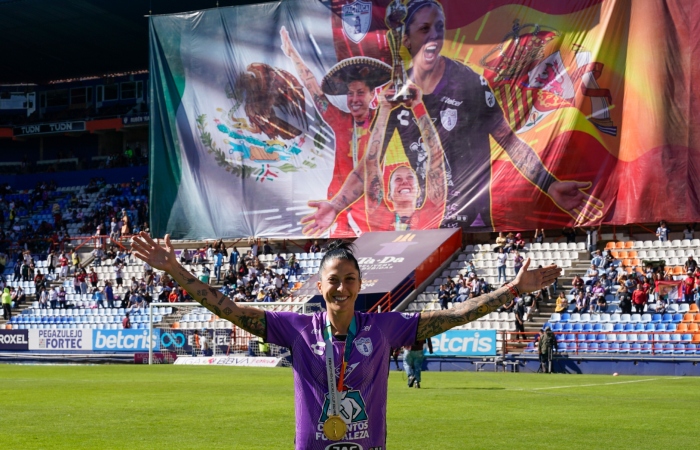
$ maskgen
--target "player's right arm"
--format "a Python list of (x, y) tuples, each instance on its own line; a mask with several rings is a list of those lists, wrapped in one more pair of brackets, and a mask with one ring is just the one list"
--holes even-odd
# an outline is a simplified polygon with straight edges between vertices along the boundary
[(176, 257), (169, 235), (165, 235), (165, 245), (161, 246), (152, 239), (149, 234), (142, 232), (133, 238), (132, 243), (133, 255), (146, 262), (152, 267), (166, 272), (199, 303), (218, 316), (230, 321), (239, 327), (257, 336), (266, 338), (266, 324), (265, 313), (262, 309), (240, 306), (236, 303), (213, 287), (202, 282), (180, 265)]
[(309, 92), (317, 109), (321, 115), (325, 114), (329, 106), (329, 102), (322, 90), (316, 78), (305, 63), (292, 43), (286, 28), (283, 26), (280, 30), (280, 35), (282, 43), (281, 47), (285, 55), (292, 60), (295, 66), (297, 73), (303, 84)]

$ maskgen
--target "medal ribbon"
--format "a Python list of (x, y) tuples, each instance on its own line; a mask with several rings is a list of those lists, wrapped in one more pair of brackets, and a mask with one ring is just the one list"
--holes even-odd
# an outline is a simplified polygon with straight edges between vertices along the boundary
[(343, 389), (345, 372), (352, 349), (352, 344), (357, 333), (357, 328), (354, 315), (348, 330), (348, 334), (345, 341), (342, 361), (337, 386), (335, 382), (334, 359), (331, 325), (327, 315), (326, 314), (325, 326), (323, 332), (325, 347), (325, 358), (329, 398), (329, 403), (330, 415), (339, 416), (340, 412), (340, 393)]

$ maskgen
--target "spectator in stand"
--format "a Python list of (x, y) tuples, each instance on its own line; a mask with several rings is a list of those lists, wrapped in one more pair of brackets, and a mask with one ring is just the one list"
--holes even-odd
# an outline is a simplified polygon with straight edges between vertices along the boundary
[(565, 294), (563, 293), (565, 292), (560, 292), (558, 297), (556, 301), (555, 313), (559, 313), (561, 314), (567, 312), (569, 304)]
[(642, 314), (646, 305), (648, 301), (648, 295), (645, 291), (642, 285), (638, 285), (637, 288), (632, 295), (632, 303), (635, 309), (635, 313)]
[(214, 257), (214, 250), (212, 245), (210, 243), (206, 248), (205, 253), (206, 257), (206, 261), (209, 262), (213, 261)]
[(516, 233), (514, 243), (514, 249), (519, 250), (521, 250), (525, 248), (526, 242), (523, 238), (521, 233)]
[(563, 236), (566, 237), (567, 244), (570, 243), (575, 243), (576, 241), (576, 236), (577, 234), (575, 229), (571, 227), (566, 227), (568, 228), (563, 228), (562, 233)]
[(65, 253), (62, 252), (59, 258), (60, 271), (59, 275), (61, 279), (64, 279), (68, 277), (69, 261), (65, 254)]
[(317, 240), (315, 240), (309, 249), (308, 253), (317, 253), (321, 251), (319, 244)]
[(599, 271), (596, 265), (591, 263), (591, 267), (587, 270), (585, 277), (585, 284), (591, 286), (595, 284), (598, 280), (599, 275)]
[(589, 253), (592, 253), (596, 251), (599, 238), (599, 234), (600, 226), (597, 228), (593, 226), (586, 230), (587, 238), (587, 245)]
[(122, 320), (122, 328), (125, 329), (131, 329), (130, 313), (129, 312), (125, 312), (125, 316)]
[(116, 286), (118, 288), (122, 288), (123, 286), (123, 273), (122, 264), (120, 263), (116, 263), (114, 267)]
[(506, 272), (506, 268), (507, 254), (505, 251), (504, 247), (500, 247), (498, 251), (497, 258), (498, 282), (503, 283), (507, 281)]
[(591, 264), (595, 265), (599, 269), (604, 267), (605, 262), (605, 258), (603, 258), (601, 251), (602, 250), (597, 250), (593, 253), (592, 257)]
[(545, 235), (544, 229), (535, 229), (534, 238), (534, 242), (540, 244), (544, 243)]
[(108, 307), (110, 308), (114, 308), (115, 307), (114, 303), (115, 299), (112, 287), (110, 281), (105, 281), (104, 294), (106, 298)]
[(601, 276), (599, 281), (602, 286), (604, 290), (604, 293), (607, 294), (611, 293), (612, 289), (614, 285), (613, 280), (609, 278), (607, 274), (604, 272)]
[(253, 244), (250, 251), (253, 258), (257, 257), (259, 248), (257, 240), (256, 239), (253, 243)]
[(615, 268), (619, 265), (619, 261), (613, 255), (611, 250), (607, 250), (605, 255), (604, 258), (604, 263), (603, 267), (607, 269), (608, 268)]
[(655, 305), (654, 313), (658, 314), (662, 314), (661, 315), (665, 314), (667, 310), (667, 306), (665, 302), (661, 299), (658, 299)]
[(81, 264), (80, 258), (77, 252), (78, 251), (74, 249), (71, 254), (71, 259), (74, 273), (78, 273), (78, 271), (80, 268), (80, 262)]
[(267, 240), (264, 242), (263, 249), (263, 254), (266, 255), (271, 255), (273, 254), (273, 250), (269, 242), (269, 240)]
[(602, 285), (600, 280), (598, 280), (593, 286), (591, 291), (594, 298), (600, 297), (605, 295), (605, 289)]
[(516, 298), (513, 300), (515, 303), (514, 311), (515, 319), (515, 324), (517, 340), (521, 340), (525, 338), (524, 332), (525, 332), (524, 324), (525, 320), (525, 309), (524, 302), (522, 298)]
[(235, 271), (237, 270), (238, 264), (240, 258), (240, 254), (235, 246), (233, 249), (230, 254), (229, 257), (229, 263), (231, 270)]
[(521, 269), (524, 262), (524, 257), (516, 250), (514, 254), (514, 273), (516, 277), (518, 273), (520, 269)]
[(93, 289), (93, 291), (92, 300), (95, 301), (98, 308), (104, 308), (104, 293), (97, 287)]
[(505, 246), (507, 241), (505, 236), (503, 232), (499, 232), (498, 237), (497, 237), (495, 242), (496, 246), (493, 250), (497, 253), (500, 249), (504, 249)]
[(575, 299), (575, 306), (573, 312), (581, 314), (587, 312), (590, 304), (590, 287), (586, 287), (586, 292), (580, 291), (576, 294)]
[(659, 241), (663, 242), (668, 240), (668, 236), (669, 230), (668, 230), (666, 222), (662, 220), (659, 226), (656, 231), (656, 236), (658, 237)]
[(206, 284), (209, 284), (210, 280), (210, 272), (209, 268), (205, 265), (203, 263), (201, 270), (199, 277), (198, 275), (199, 280)]
[(12, 316), (11, 305), (12, 301), (12, 297), (10, 292), (10, 288), (6, 287), (5, 286), (2, 297), (3, 316), (4, 320), (9, 321)]
[(49, 296), (48, 289), (46, 288), (42, 288), (41, 290), (37, 290), (38, 294), (39, 308), (42, 309), (48, 309), (49, 305)]
[(78, 278), (78, 274), (74, 275), (72, 280), (73, 292), (77, 294), (81, 294), (81, 291), (80, 282)]
[(694, 299), (695, 287), (695, 280), (694, 273), (689, 271), (686, 278), (683, 282), (683, 286), (684, 300), (687, 303), (693, 303)]
[(80, 269), (76, 276), (79, 282), (80, 286), (80, 292), (83, 294), (87, 294), (88, 292), (87, 278), (87, 274), (84, 269)]
[(288, 265), (289, 266), (288, 275), (292, 276), (296, 276), (299, 275), (300, 271), (300, 266), (296, 258), (296, 254), (292, 254), (292, 255), (289, 260)]
[(697, 261), (695, 261), (693, 255), (691, 254), (692, 255), (688, 255), (688, 258), (684, 265), (684, 266), (686, 273), (690, 272), (691, 274), (695, 272), (697, 270), (698, 266)]
[(62, 285), (57, 294), (58, 304), (60, 309), (67, 309), (67, 298), (66, 294), (65, 289)]
[(94, 268), (91, 268), (88, 277), (90, 284), (93, 289), (97, 287), (99, 280), (98, 275), (95, 271)]
[(438, 294), (438, 299), (440, 303), (441, 307), (441, 309), (449, 309), (449, 307), (448, 303), (450, 300), (450, 296), (446, 285), (442, 284), (439, 289)]
[(693, 240), (694, 238), (694, 225), (688, 224), (684, 230), (683, 233), (685, 241), (686, 240)]
[(93, 265), (96, 266), (101, 266), (103, 258), (105, 257), (105, 253), (102, 247), (98, 247), (94, 249), (92, 253), (93, 257)]
[(190, 264), (192, 261), (192, 256), (189, 250), (185, 249), (181, 252), (180, 257), (180, 262), (184, 264)]
[(58, 289), (59, 288), (55, 287), (53, 288), (49, 288), (48, 291), (48, 296), (49, 304), (51, 309), (57, 309), (58, 305)]
[(471, 291), (470, 287), (468, 285), (467, 280), (462, 280), (461, 284), (460, 284), (457, 292), (458, 294), (456, 298), (455, 297), (455, 302), (460, 303), (461, 303), (467, 300)]
[(607, 307), (608, 307), (607, 301), (604, 295), (599, 295), (596, 297), (596, 302), (594, 310), (598, 313), (604, 313), (607, 311)]
[(223, 255), (221, 252), (221, 250), (217, 249), (213, 256), (214, 262), (214, 273), (216, 277), (216, 283), (218, 284), (220, 283), (221, 275), (221, 270), (223, 263)]

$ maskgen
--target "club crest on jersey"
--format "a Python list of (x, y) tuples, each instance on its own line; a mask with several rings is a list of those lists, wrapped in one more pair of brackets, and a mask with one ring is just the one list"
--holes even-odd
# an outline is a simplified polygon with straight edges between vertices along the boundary
[(452, 108), (446, 108), (440, 112), (441, 123), (443, 127), (448, 131), (450, 131), (456, 126), (458, 117), (457, 116), (457, 110)]
[(373, 351), (373, 347), (371, 339), (367, 337), (363, 337), (355, 340), (355, 345), (358, 350), (361, 354), (365, 356), (369, 356)]
[(353, 42), (357, 44), (363, 40), (369, 30), (372, 16), (372, 2), (357, 0), (352, 3), (342, 6), (342, 21), (344, 34)]
[(311, 347), (313, 351), (316, 355), (323, 356), (325, 353), (325, 343), (323, 342), (317, 342), (316, 344), (312, 344)]
[(485, 94), (485, 100), (488, 107), (493, 107), (495, 103), (495, 98), (492, 92), (488, 91), (486, 91)]

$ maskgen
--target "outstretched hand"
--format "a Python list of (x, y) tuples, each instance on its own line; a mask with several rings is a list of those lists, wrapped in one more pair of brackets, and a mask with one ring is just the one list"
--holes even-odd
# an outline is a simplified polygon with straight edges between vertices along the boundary
[(548, 193), (556, 204), (563, 210), (573, 217), (575, 221), (575, 225), (579, 226), (584, 223), (600, 221), (603, 217), (604, 202), (585, 191), (591, 188), (592, 183), (588, 182), (566, 181), (558, 181), (551, 184)]
[(300, 222), (304, 227), (301, 232), (307, 236), (311, 236), (315, 237), (320, 235), (330, 227), (336, 219), (338, 213), (330, 201), (309, 201), (307, 206), (318, 209), (313, 213), (303, 217)]
[(540, 290), (552, 284), (561, 274), (561, 268), (555, 265), (551, 265), (541, 268), (528, 271), (531, 260), (527, 258), (518, 273), (513, 283), (522, 295), (535, 291)]
[(137, 235), (133, 237), (131, 246), (133, 255), (157, 269), (162, 270), (167, 272), (177, 265), (177, 258), (170, 240), (170, 236), (166, 234), (164, 239), (165, 243), (163, 247), (153, 240), (148, 233), (142, 231)]

